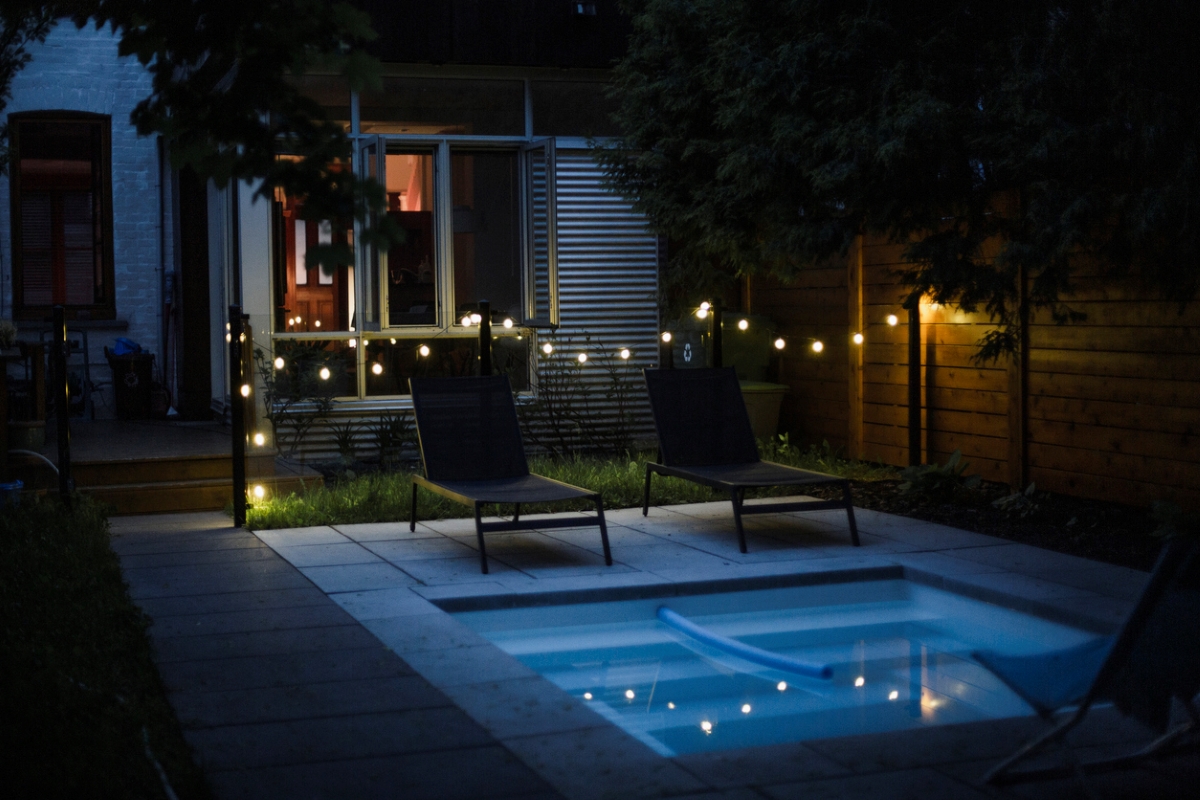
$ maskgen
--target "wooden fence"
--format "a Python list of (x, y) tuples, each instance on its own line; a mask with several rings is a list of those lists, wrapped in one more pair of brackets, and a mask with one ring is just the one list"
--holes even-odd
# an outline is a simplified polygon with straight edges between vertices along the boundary
[[(1143, 505), (1162, 498), (1200, 509), (1200, 302), (1181, 309), (1133, 281), (1084, 271), (1067, 303), (1087, 316), (1086, 321), (1056, 325), (1045, 311), (1032, 316), (1027, 327), (1024, 356), (981, 365), (973, 361), (977, 341), (990, 328), (988, 318), (921, 303), (921, 461), (939, 464), (959, 449), (975, 474), (1022, 488), (1034, 481), (1040, 489)], [(869, 239), (852, 249), (845, 264), (808, 271), (796, 282), (785, 285), (757, 279), (749, 286), (748, 303), (752, 312), (771, 316), (790, 342), (779, 363), (779, 380), (791, 386), (781, 413), (781, 427), (796, 442), (827, 442), (852, 456), (897, 465), (908, 464), (908, 315), (901, 305), (906, 292), (895, 277), (903, 247)], [(818, 355), (808, 345), (815, 338), (826, 345)], [(854, 332), (864, 333), (863, 345), (852, 343)]]

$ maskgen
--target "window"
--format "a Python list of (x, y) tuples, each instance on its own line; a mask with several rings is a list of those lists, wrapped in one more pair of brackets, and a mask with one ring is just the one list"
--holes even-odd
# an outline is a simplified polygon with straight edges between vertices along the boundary
[(14, 313), (20, 318), (33, 319), (48, 317), (52, 305), (64, 305), (70, 318), (114, 319), (110, 152), (110, 120), (108, 116), (64, 113), (30, 113), (11, 115), (12, 137), (11, 203), (13, 220)]

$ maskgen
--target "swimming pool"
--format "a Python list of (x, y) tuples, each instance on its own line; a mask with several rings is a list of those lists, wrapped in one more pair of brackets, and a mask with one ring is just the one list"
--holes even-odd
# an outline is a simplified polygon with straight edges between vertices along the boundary
[[(742, 591), (456, 613), (458, 619), (661, 754), (671, 755), (1024, 715), (1031, 709), (967, 655), (974, 649), (990, 649), (1011, 654), (1030, 654), (1077, 644), (1096, 634), (904, 579), (885, 579)], [(825, 666), (831, 678), (819, 677)]]

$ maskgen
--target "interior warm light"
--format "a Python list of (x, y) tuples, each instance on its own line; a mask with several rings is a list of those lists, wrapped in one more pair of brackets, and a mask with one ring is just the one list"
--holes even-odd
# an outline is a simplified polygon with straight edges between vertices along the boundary
[(514, 321), (510, 318), (506, 318), (503, 322), (503, 327), (506, 329), (512, 329), (514, 326)]
[(774, 346), (777, 350), (781, 350), (785, 348), (786, 344), (785, 340), (781, 337), (774, 340)]
[(256, 499), (262, 499), (265, 495), (265, 488), (260, 484), (253, 487), (253, 493)]
[(582, 695), (584, 699), (589, 701), (593, 699), (593, 694), (590, 692), (586, 692)]
[(700, 728), (707, 734), (711, 734), (713, 727), (712, 723), (707, 720), (703, 720), (700, 724)]
[(580, 353), (577, 357), (578, 362), (581, 364), (586, 363), (588, 357), (586, 353)]
[(625, 697), (630, 700), (635, 699), (635, 692), (631, 689), (627, 689), (625, 692)]
[(623, 360), (628, 360), (631, 356), (631, 352), (628, 348), (624, 348), (619, 351), (618, 356)]
[(819, 353), (823, 351), (824, 347), (823, 342), (817, 340), (812, 343), (811, 348), (815, 353)]
[(737, 324), (738, 329), (742, 331), (746, 331), (749, 327), (749, 323), (747, 319), (740, 319)]
[(552, 354), (554, 349), (551, 343), (547, 342), (542, 346), (542, 350), (544, 354), (548, 355)]
[(284, 368), (285, 362), (282, 357), (276, 357), (273, 362), (276, 370), (280, 370)]
[(889, 314), (886, 319), (888, 325), (893, 327), (897, 325), (899, 320), (897, 316), (893, 314)]
[(865, 683), (865, 678), (862, 676), (858, 676), (853, 684), (857, 687), (863, 687)]
[(661, 338), (664, 343), (670, 343), (673, 339), (671, 332), (667, 331), (662, 333)]
[(889, 693), (888, 697), (889, 701), (893, 701), (897, 700), (899, 696), (899, 692), (896, 690), (894, 690)]
[(319, 373), (319, 377), (323, 380), (328, 380), (331, 375), (330, 370), (326, 367), (322, 367)]
[(853, 342), (857, 345), (861, 345), (864, 341), (864, 335), (860, 332), (856, 332), (852, 338)]
[(752, 709), (751, 705), (747, 703), (741, 706), (741, 712), (744, 714), (749, 714)]
[(422, 344), (418, 349), (419, 355), (423, 357), (428, 357), (431, 351), (428, 345)]
[(254, 444), (261, 447), (261, 446), (265, 445), (265, 438), (264, 434), (260, 432), (255, 434), (253, 438)]
[(249, 384), (243, 384), (240, 390), (242, 397), (249, 397), (251, 390)]
[(371, 369), (373, 374), (377, 376), (382, 374), (383, 370), (382, 363), (377, 362), (372, 365)]
[(783, 692), (788, 688), (788, 684), (784, 681), (780, 681), (776, 687), (778, 691)]

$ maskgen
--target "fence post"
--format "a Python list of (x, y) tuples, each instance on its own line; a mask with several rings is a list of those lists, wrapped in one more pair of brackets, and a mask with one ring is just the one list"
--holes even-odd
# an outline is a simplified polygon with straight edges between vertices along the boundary
[(245, 416), (245, 396), (241, 390), (245, 383), (243, 371), (242, 338), (244, 327), (241, 306), (231, 305), (229, 309), (229, 361), (231, 402), (233, 505), (234, 527), (244, 527), (246, 519), (246, 485), (245, 462), (246, 437)]
[(711, 366), (716, 368), (723, 367), (722, 315), (719, 303), (713, 303), (710, 312), (710, 332)]
[(63, 500), (68, 501), (74, 485), (71, 475), (69, 408), (69, 387), (66, 368), (67, 360), (67, 333), (64, 306), (56, 305), (53, 310), (54, 345), (52, 354), (54, 375), (54, 393), (56, 409), (59, 491)]
[(492, 376), (492, 343), (490, 302), (482, 299), (478, 304), (480, 317), (479, 332), (480, 366), (480, 376)]
[(914, 466), (923, 463), (921, 443), (922, 430), (921, 417), (921, 328), (919, 302), (914, 300), (906, 304), (908, 312), (908, 436), (909, 464)]

